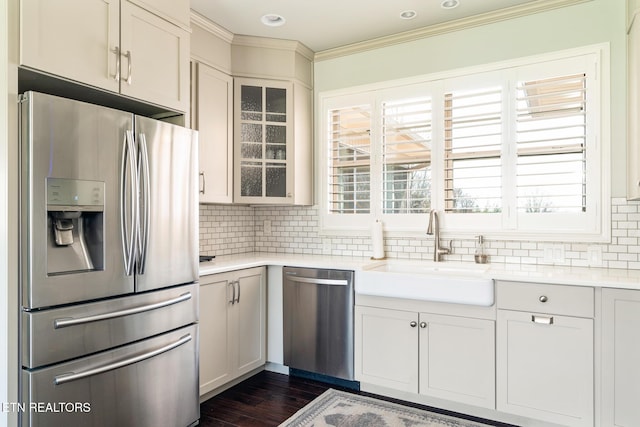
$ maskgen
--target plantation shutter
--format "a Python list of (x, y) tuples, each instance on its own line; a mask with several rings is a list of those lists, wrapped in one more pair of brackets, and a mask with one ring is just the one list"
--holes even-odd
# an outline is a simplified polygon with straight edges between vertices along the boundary
[(432, 130), (432, 102), (430, 98), (421, 98), (382, 103), (383, 147), (382, 176), (383, 214), (427, 213), (431, 207), (431, 164)]
[(370, 177), (371, 165), (371, 105), (362, 105), (329, 110), (329, 180), (328, 191), (329, 203), (328, 208), (330, 213), (343, 214), (370, 214), (371, 206), (370, 200), (371, 192), (371, 181)]
[(586, 212), (586, 76), (584, 73), (517, 83), (516, 127), (517, 163), (517, 212), (535, 213), (556, 212)]
[(502, 87), (489, 87), (470, 91), (452, 91), (445, 94), (444, 120), (445, 124), (444, 152), (445, 196), (445, 212), (458, 213), (500, 212), (502, 205), (502, 176), (501, 159), (503, 118), (502, 105)]

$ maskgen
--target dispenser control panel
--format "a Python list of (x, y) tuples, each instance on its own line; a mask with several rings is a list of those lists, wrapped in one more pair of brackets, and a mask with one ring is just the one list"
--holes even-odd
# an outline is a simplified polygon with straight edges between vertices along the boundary
[(105, 183), (100, 181), (79, 180), (73, 179), (47, 178), (47, 203), (49, 211), (73, 210), (74, 211), (103, 211), (104, 207), (104, 203)]

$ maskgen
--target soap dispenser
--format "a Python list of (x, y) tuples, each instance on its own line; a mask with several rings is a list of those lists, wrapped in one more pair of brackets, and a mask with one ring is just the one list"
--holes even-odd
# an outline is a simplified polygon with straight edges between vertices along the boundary
[(484, 264), (488, 263), (489, 257), (486, 251), (484, 237), (481, 235), (476, 236), (476, 248), (474, 257), (476, 263), (480, 264)]

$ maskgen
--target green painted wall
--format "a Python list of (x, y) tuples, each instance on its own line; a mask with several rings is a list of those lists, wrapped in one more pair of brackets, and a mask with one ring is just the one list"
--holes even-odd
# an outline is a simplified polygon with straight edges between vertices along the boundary
[(592, 0), (587, 2), (532, 15), (489, 24), (341, 57), (317, 61), (315, 65), (315, 93), (339, 89), (439, 72), (600, 43), (610, 43), (611, 84), (611, 193), (612, 197), (625, 197), (626, 191), (626, 148), (626, 58), (625, 19), (626, 5), (624, 0)]

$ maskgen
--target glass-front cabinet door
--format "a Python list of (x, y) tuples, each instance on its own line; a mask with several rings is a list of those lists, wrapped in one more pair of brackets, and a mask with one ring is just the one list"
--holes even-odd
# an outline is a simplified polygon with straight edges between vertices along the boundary
[(238, 78), (235, 81), (235, 130), (234, 134), (235, 156), (234, 184), (235, 188), (234, 201), (241, 203), (291, 203), (291, 183), (293, 173), (290, 167), (292, 155), (293, 133), (292, 125), (293, 121), (292, 84), (288, 82)]

